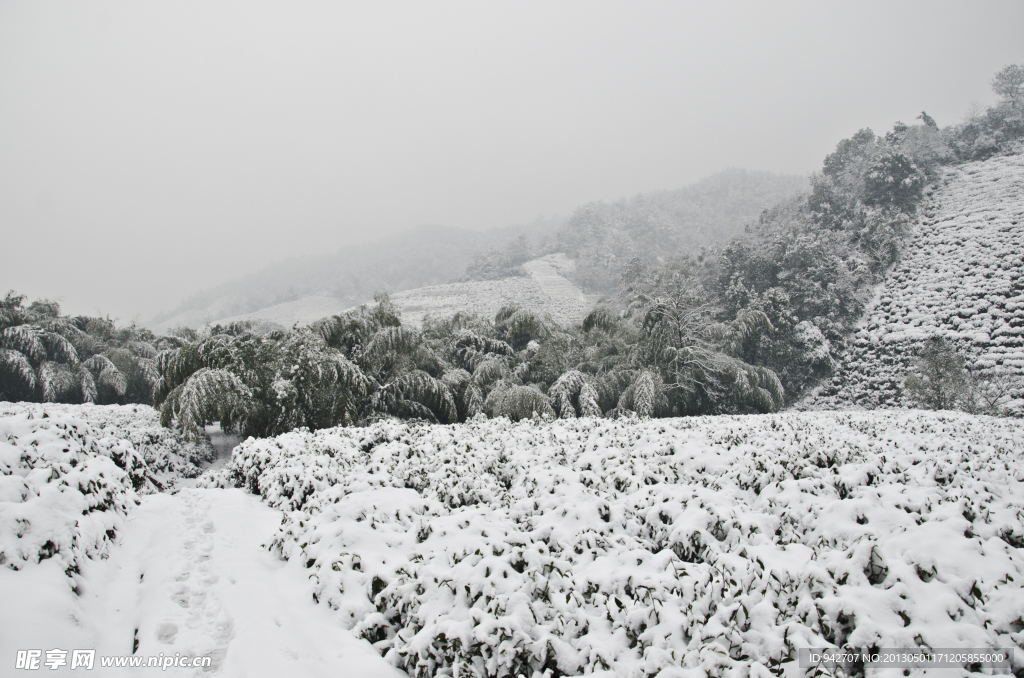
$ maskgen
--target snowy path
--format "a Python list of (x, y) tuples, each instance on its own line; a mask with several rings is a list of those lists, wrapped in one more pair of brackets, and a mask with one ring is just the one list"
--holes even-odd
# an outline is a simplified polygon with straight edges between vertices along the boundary
[(528, 272), (533, 279), (537, 281), (545, 294), (554, 299), (579, 301), (581, 304), (585, 301), (583, 293), (570, 281), (562, 275), (556, 265), (550, 261), (541, 258), (524, 263), (522, 268)]
[(282, 519), (280, 513), (240, 490), (186, 489), (174, 495), (162, 494), (146, 497), (129, 518), (109, 559), (87, 565), (79, 598), (71, 593), (61, 572), (45, 563), (18, 573), (0, 568), (0, 661), (13, 667), (16, 649), (97, 649), (97, 672), (103, 675), (155, 675), (157, 668), (100, 669), (99, 655), (131, 655), (137, 638), (136, 655), (211, 655), (214, 669), (170, 669), (160, 675), (283, 676), (404, 676), (381, 659), (365, 641), (358, 640), (340, 626), (337, 618), (327, 607), (313, 603), (307, 573), (299, 563), (281, 561), (261, 547)]

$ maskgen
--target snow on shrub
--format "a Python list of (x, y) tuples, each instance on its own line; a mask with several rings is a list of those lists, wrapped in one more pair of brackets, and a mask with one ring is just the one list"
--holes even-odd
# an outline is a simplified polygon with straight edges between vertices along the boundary
[(83, 558), (104, 557), (126, 511), (137, 502), (137, 495), (171, 487), (177, 478), (198, 476), (197, 464), (212, 459), (214, 452), (209, 443), (196, 444), (184, 442), (178, 433), (160, 426), (158, 411), (143, 405), (81, 405), (0, 402), (0, 565), (16, 569), (49, 558), (58, 558), (70, 575), (77, 572)]
[(493, 420), (450, 426), (413, 425), (384, 421), (367, 428), (296, 431), (271, 439), (249, 439), (236, 448), (231, 464), (213, 482), (243, 485), (286, 513), (271, 547), (309, 567), (316, 599), (332, 607), (391, 662), (414, 676), (574, 675), (607, 668), (622, 676), (780, 675), (799, 647), (1003, 647), (1024, 645), (1024, 464), (1024, 423), (951, 413), (877, 412), (873, 413), (812, 413), (640, 421), (570, 419), (553, 422)]
[(51, 416), (66, 416), (85, 420), (92, 426), (101, 430), (104, 435), (129, 442), (142, 456), (149, 471), (158, 488), (165, 489), (173, 486), (179, 477), (192, 478), (201, 475), (199, 465), (213, 460), (215, 452), (208, 441), (193, 442), (185, 441), (178, 431), (160, 426), (160, 412), (146, 405), (78, 405), (18, 403), (0, 402), (0, 417), (17, 413), (31, 412), (38, 417), (45, 411)]
[(941, 184), (925, 203), (915, 237), (908, 245), (903, 258), (888, 276), (840, 361), (835, 378), (804, 406), (833, 409), (853, 405), (871, 408), (915, 405), (904, 390), (905, 380), (917, 356), (930, 337), (942, 337), (967, 358), (968, 367), (980, 375), (1006, 384), (1008, 392), (1002, 407), (1018, 415), (1024, 414), (1024, 261), (1021, 250), (1024, 234), (1024, 153), (969, 163), (947, 170)]
[(82, 559), (103, 556), (124, 515), (137, 500), (136, 490), (144, 487), (149, 480), (145, 461), (128, 441), (116, 439), (81, 419), (64, 414), (48, 404), (45, 412), (40, 406), (0, 417), (0, 565), (17, 570), (49, 558), (57, 558), (68, 574), (77, 573)]

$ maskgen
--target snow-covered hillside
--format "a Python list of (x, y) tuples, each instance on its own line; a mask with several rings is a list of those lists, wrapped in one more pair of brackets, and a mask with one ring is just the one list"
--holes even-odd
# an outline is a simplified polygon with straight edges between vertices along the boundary
[(452, 315), (457, 312), (469, 312), (492, 318), (502, 306), (513, 304), (549, 315), (565, 326), (580, 322), (591, 309), (596, 298), (587, 296), (563, 274), (572, 270), (573, 262), (563, 254), (552, 254), (524, 263), (521, 268), (529, 275), (495, 280), (469, 281), (410, 290), (393, 295), (392, 300), (402, 309), (403, 321), (418, 327), (426, 314), (442, 317)]
[(583, 419), (513, 424), (503, 419), (442, 427), (385, 422), (366, 428), (301, 431), (240, 444), (229, 467), (200, 482), (246, 486), (286, 514), (272, 546), (307, 568), (315, 597), (410, 675), (537, 675), (534, 671), (576, 675), (608, 667), (618, 676), (781, 675), (800, 647), (1024, 647), (1024, 461), (1024, 422), (961, 413), (891, 412), (814, 413), (640, 421)]
[(903, 259), (884, 282), (833, 379), (812, 402), (813, 406), (830, 408), (847, 406), (896, 407), (910, 405), (903, 388), (905, 377), (924, 341), (931, 336), (942, 336), (967, 356), (971, 366), (986, 374), (1005, 374), (1015, 385), (1012, 396), (1017, 410), (1024, 408), (1024, 154), (997, 157), (950, 168), (926, 202), (916, 236), (907, 246)]
[[(346, 304), (334, 297), (327, 295), (310, 295), (295, 300), (272, 305), (254, 312), (229, 316), (215, 321), (223, 325), (243, 321), (249, 321), (257, 323), (272, 323), (286, 329), (296, 324), (306, 325), (322, 318), (344, 312), (347, 308)], [(207, 323), (197, 323), (201, 326)]]
[[(596, 297), (587, 296), (562, 274), (572, 269), (572, 262), (562, 254), (552, 254), (524, 263), (523, 268), (528, 275), (494, 280), (469, 281), (437, 285), (398, 292), (392, 295), (392, 300), (401, 310), (404, 323), (419, 328), (425, 315), (449, 316), (459, 312), (471, 312), (492, 318), (502, 306), (513, 304), (551, 315), (558, 323), (569, 324), (581, 321), (592, 307)], [(222, 324), (238, 321), (270, 322), (287, 328), (297, 324), (305, 324), (347, 310), (334, 298), (321, 295), (306, 297), (272, 306), (251, 313), (229, 316), (216, 321)]]

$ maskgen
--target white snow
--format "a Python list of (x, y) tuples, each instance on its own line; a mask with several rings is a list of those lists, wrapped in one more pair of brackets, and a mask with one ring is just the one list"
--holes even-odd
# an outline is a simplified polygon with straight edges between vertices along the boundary
[(902, 387), (920, 343), (933, 335), (944, 337), (967, 356), (969, 364), (985, 373), (1003, 373), (1015, 382), (1015, 410), (1024, 411), (1024, 203), (1024, 154), (995, 157), (950, 168), (925, 204), (914, 239), (908, 243), (904, 257), (882, 285), (842, 361), (835, 378), (809, 406), (830, 408), (854, 405), (872, 408), (910, 405)]
[[(234, 449), (231, 462), (176, 493), (136, 494), (141, 456), (126, 439), (111, 438), (84, 418), (93, 410), (70, 406), (41, 418), (23, 410), (0, 417), (0, 532), (6, 552), (26, 555), (0, 568), (0, 661), (12, 666), (17, 649), (95, 649), (102, 655), (205, 655), (215, 658), (214, 676), (398, 676), (397, 667), (413, 675), (539, 675), (556, 668), (568, 676), (603, 670), (622, 677), (793, 675), (797, 647), (1017, 647), (1015, 670), (1024, 667), (1024, 421), (915, 411), (810, 413), (640, 421), (588, 419), (512, 423), (501, 419), (438, 427), (385, 421), (366, 428), (297, 431), (271, 439), (249, 439)], [(38, 558), (45, 539), (57, 545), (49, 557)], [(206, 675), (195, 669), (171, 669), (166, 675)], [(97, 675), (147, 675), (143, 668)]]
[(236, 448), (231, 466), (206, 482), (238, 482), (287, 514), (273, 545), (290, 559), (307, 566), (318, 598), (377, 646), (389, 661), (415, 675), (510, 675), (556, 667), (570, 676), (605, 667), (620, 676), (759, 675), (786, 667), (796, 648), (847, 644), (856, 647), (1021, 647), (1024, 642), (1024, 466), (1024, 422), (958, 414), (913, 412), (813, 413), (630, 422), (585, 419), (544, 423), (492, 420), (454, 426), (413, 426), (386, 421), (365, 429), (294, 432), (266, 440), (249, 440)]
[[(344, 630), (331, 610), (313, 603), (310, 585), (300, 564), (283, 562), (261, 546), (281, 521), (281, 514), (240, 490), (186, 489), (178, 493), (146, 496), (127, 521), (109, 558), (84, 564), (77, 597), (71, 593), (70, 584), (59, 569), (42, 565), (18, 573), (0, 567), (0, 598), (6, 602), (0, 614), (0, 661), (12, 665), (16, 649), (96, 648), (99, 655), (132, 655), (135, 637), (139, 638), (135, 655), (212, 655), (216, 676), (401, 676), (373, 652), (369, 645)], [(154, 668), (107, 670), (102, 675), (145, 675)], [(206, 675), (199, 669), (168, 670), (167, 675)]]
[(247, 321), (259, 322), (264, 321), (278, 324), (288, 329), (296, 324), (307, 325), (321, 318), (344, 312), (348, 307), (335, 297), (327, 295), (309, 295), (290, 301), (278, 303), (253, 312), (235, 315), (216, 320), (217, 323), (224, 325), (234, 322)]
[(60, 570), (73, 573), (88, 559), (104, 555), (124, 516), (138, 500), (136, 490), (147, 487), (147, 475), (144, 461), (130, 443), (107, 436), (81, 419), (42, 412), (24, 411), (0, 417), (0, 566), (17, 570), (51, 558)]
[(172, 488), (184, 478), (194, 478), (200, 474), (200, 467), (214, 459), (214, 449), (205, 442), (195, 443), (186, 441), (175, 431), (161, 426), (159, 411), (146, 405), (97, 405), (93, 404), (75, 405), (48, 403), (0, 402), (0, 417), (19, 415), (40, 419), (45, 415), (50, 418), (83, 422), (96, 429), (96, 436), (126, 441), (143, 457), (149, 476), (162, 488)]
[(542, 313), (549, 313), (555, 320), (564, 325), (580, 322), (593, 306), (594, 298), (585, 294), (563, 275), (572, 270), (573, 262), (561, 253), (546, 256), (524, 263), (521, 268), (529, 275), (495, 280), (459, 282), (404, 291), (392, 295), (392, 299), (402, 310), (403, 322), (419, 327), (427, 313), (442, 317), (452, 315), (457, 312), (470, 312), (492, 318), (503, 305), (514, 304)]
[[(593, 306), (596, 296), (585, 294), (563, 275), (572, 270), (573, 263), (562, 252), (526, 262), (522, 267), (527, 275), (494, 280), (455, 282), (392, 293), (392, 300), (401, 310), (404, 323), (419, 328), (425, 315), (448, 316), (460, 311), (476, 313), (491, 318), (504, 305), (515, 304), (543, 313), (550, 313), (555, 320), (566, 325), (581, 321)], [(271, 322), (286, 327), (309, 324), (321, 318), (350, 310), (328, 295), (312, 295), (274, 305), (253, 312), (216, 318), (193, 319), (192, 326), (215, 322), (221, 324), (239, 321)], [(164, 330), (183, 324), (182, 318), (174, 318), (160, 325)]]
[[(173, 431), (154, 441), (149, 438), (152, 410), (137, 408), (4, 404), (0, 422), (0, 647), (0, 675), (13, 671), (17, 650), (95, 649), (99, 655), (211, 655), (218, 676), (401, 676), (361, 640), (356, 640), (329, 610), (312, 602), (312, 586), (300, 564), (281, 561), (263, 546), (273, 535), (283, 515), (240, 490), (184, 489), (176, 494), (153, 493), (140, 497), (136, 490), (153, 492), (148, 467), (130, 439), (151, 443), (150, 456), (173, 448)], [(97, 657), (96, 675), (148, 675), (154, 668), (100, 669)], [(165, 675), (207, 675), (198, 669), (167, 670)], [(226, 438), (214, 432), (215, 443)]]

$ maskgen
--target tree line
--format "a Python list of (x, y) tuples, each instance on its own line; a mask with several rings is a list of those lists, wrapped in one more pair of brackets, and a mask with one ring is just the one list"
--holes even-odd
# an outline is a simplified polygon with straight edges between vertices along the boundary
[[(259, 334), (247, 323), (177, 331), (163, 338), (134, 325), (120, 329), (109, 319), (62, 315), (57, 304), (10, 293), (0, 302), (0, 399), (97, 403), (148, 402), (161, 409), (163, 422), (196, 437), (214, 419), (244, 435), (270, 436), (300, 427), (315, 429), (395, 417), (453, 424), (475, 417), (677, 416), (776, 411), (829, 373), (868, 300), (869, 291), (898, 260), (919, 204), (943, 165), (1005, 152), (1024, 135), (1024, 66), (1009, 66), (992, 81), (1002, 100), (983, 114), (943, 130), (923, 111), (914, 125), (899, 123), (881, 137), (866, 129), (840, 142), (811, 181), (811, 191), (764, 211), (755, 225), (723, 246), (651, 261), (633, 257), (621, 272), (618, 292), (605, 298), (578, 326), (565, 327), (528, 308), (505, 306), (492, 319), (464, 313), (445, 318), (426, 318), (421, 330), (403, 323), (399, 310), (383, 292), (370, 304), (302, 327)], [(924, 393), (912, 379), (911, 391)]]

